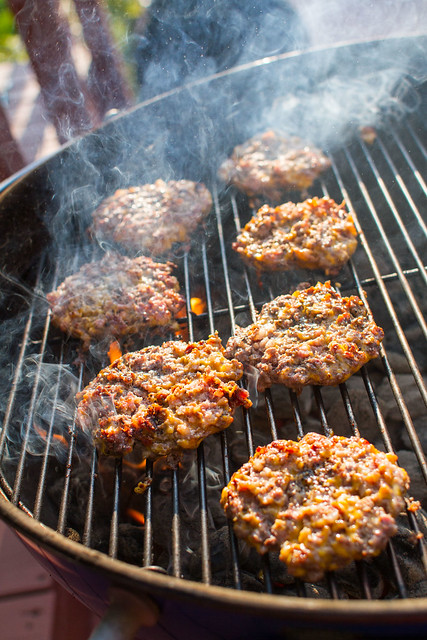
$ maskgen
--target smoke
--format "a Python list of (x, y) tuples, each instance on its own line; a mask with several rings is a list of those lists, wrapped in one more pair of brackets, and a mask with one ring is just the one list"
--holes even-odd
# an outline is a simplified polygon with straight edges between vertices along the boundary
[(265, 126), (278, 128), (288, 134), (301, 133), (306, 140), (315, 140), (318, 145), (325, 148), (341, 147), (346, 140), (353, 136), (357, 128), (365, 126), (379, 127), (391, 117), (400, 118), (419, 107), (420, 99), (413, 78), (404, 75), (404, 68), (398, 65), (368, 73), (362, 77), (352, 77), (338, 74), (318, 83), (314, 92), (297, 91), (291, 95), (278, 96), (273, 103), (264, 113)]
[(303, 26), (292, 6), (282, 0), (256, 0), (250, 3), (242, 3), (238, 0), (177, 0), (173, 3), (166, 0), (153, 0), (140, 27), (135, 33), (137, 70), (143, 99), (159, 94), (167, 90), (250, 61), (295, 49), (300, 49), (308, 42)]
[[(36, 393), (34, 405), (34, 411), (27, 417), (33, 422), (26, 448), (33, 455), (44, 455), (49, 435), (51, 433), (50, 453), (55, 453), (60, 459), (65, 457), (69, 443), (69, 433), (73, 425), (75, 403), (74, 399), (79, 387), (79, 381), (69, 365), (50, 364), (42, 361), (40, 357), (29, 357), (24, 361), (23, 373), (26, 384), (29, 388), (34, 389)], [(26, 429), (26, 422), (23, 422), (22, 430)], [(21, 435), (25, 439), (25, 432)]]
[(389, 37), (422, 34), (426, 32), (427, 7), (423, 0), (367, 0), (305, 0), (301, 2), (294, 0), (293, 4), (298, 12), (306, 28), (312, 46), (326, 46), (338, 43), (345, 43)]

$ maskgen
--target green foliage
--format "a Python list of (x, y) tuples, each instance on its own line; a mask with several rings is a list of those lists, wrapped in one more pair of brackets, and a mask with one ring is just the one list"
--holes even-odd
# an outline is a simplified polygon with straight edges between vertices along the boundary
[(126, 42), (133, 31), (134, 25), (137, 19), (141, 16), (144, 11), (139, 0), (107, 0), (106, 4), (107, 4), (110, 15), (110, 28), (112, 29), (114, 36), (118, 42)]
[(127, 16), (128, 19), (132, 20), (136, 19), (140, 16), (143, 9), (140, 1), (138, 0), (107, 0), (108, 7), (112, 15), (117, 16)]
[[(109, 25), (115, 41), (126, 59), (132, 60), (132, 36), (136, 21), (140, 18), (144, 11), (144, 3), (139, 0), (105, 0), (106, 7), (110, 15)], [(28, 60), (25, 48), (15, 28), (14, 17), (7, 5), (6, 0), (0, 0), (0, 62), (10, 61), (13, 62), (21, 62)], [(63, 0), (62, 5), (62, 9), (67, 14), (72, 6), (71, 0)]]
[(142, 16), (145, 10), (142, 2), (138, 0), (106, 0), (106, 4), (108, 9), (110, 18), (109, 25), (114, 39), (123, 56), (125, 64), (125, 71), (128, 80), (135, 90), (137, 89), (134, 55), (134, 50), (135, 42), (132, 36), (138, 19)]
[(16, 33), (13, 14), (6, 5), (5, 0), (0, 0), (0, 62), (9, 61), (13, 62), (26, 60), (26, 54), (25, 49), (18, 34)]

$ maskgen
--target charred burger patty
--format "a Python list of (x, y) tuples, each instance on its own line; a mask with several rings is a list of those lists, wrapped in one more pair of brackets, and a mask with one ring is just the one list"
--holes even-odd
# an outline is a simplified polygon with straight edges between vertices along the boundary
[(259, 270), (286, 270), (294, 268), (321, 269), (327, 274), (335, 275), (355, 251), (357, 244), (357, 232), (354, 226), (351, 214), (346, 210), (344, 202), (339, 205), (333, 200), (325, 197), (309, 199), (297, 204), (289, 202), (273, 208), (268, 205), (263, 205), (238, 235), (233, 248), (244, 260)]
[(109, 241), (119, 245), (129, 252), (144, 252), (159, 255), (168, 251), (174, 243), (187, 241), (190, 235), (205, 217), (212, 207), (212, 196), (204, 184), (187, 180), (171, 181), (166, 182), (159, 179), (154, 183), (120, 189), (101, 203), (92, 215), (93, 221), (91, 233), (99, 239)]
[(305, 385), (336, 385), (343, 382), (368, 361), (378, 355), (381, 342), (384, 336), (383, 330), (370, 319), (366, 307), (358, 296), (343, 297), (332, 288), (329, 281), (276, 298), (262, 307), (256, 322), (245, 328), (237, 327), (235, 335), (230, 338), (226, 347), (226, 356), (239, 360), (245, 367), (255, 367), (259, 375), (257, 387), (261, 391), (277, 382), (298, 391)]
[(319, 149), (306, 143), (297, 137), (288, 137), (274, 131), (268, 131), (253, 137), (243, 144), (236, 146), (230, 158), (224, 161), (220, 167), (219, 172), (220, 178), (250, 196), (264, 196), (269, 200), (277, 202), (281, 201), (284, 193), (290, 190), (303, 190), (309, 188), (317, 177), (330, 166), (330, 161)]
[(104, 454), (123, 455), (130, 452), (136, 444), (145, 457), (153, 459), (162, 456), (175, 457), (184, 449), (195, 449), (206, 436), (227, 428), (233, 420), (234, 409), (239, 406), (250, 407), (249, 393), (236, 385), (242, 374), (242, 365), (235, 360), (227, 360), (219, 336), (213, 335), (207, 341), (194, 342), (172, 341), (124, 355), (102, 371), (77, 397), (78, 401), (77, 418), (80, 428), (93, 433), (95, 442)]
[(409, 486), (409, 479), (406, 471), (395, 464), (397, 456), (379, 451), (364, 438), (333, 436), (329, 438), (316, 433), (309, 433), (298, 442), (290, 440), (279, 440), (257, 449), (255, 455), (234, 474), (222, 493), (221, 502), (226, 514), (232, 521), (235, 533), (262, 554), (270, 550), (280, 550), (280, 558), (286, 565), (290, 574), (308, 581), (319, 581), (326, 571), (340, 569), (352, 561), (377, 555), (397, 529), (394, 519), (404, 507), (404, 496)]
[(52, 322), (65, 332), (82, 340), (84, 347), (88, 347), (92, 340), (98, 340), (105, 337), (117, 338), (144, 333), (150, 328), (165, 330), (177, 328), (176, 315), (184, 306), (185, 300), (179, 292), (179, 282), (171, 273), (174, 265), (170, 263), (157, 263), (150, 258), (141, 256), (133, 259), (114, 253), (108, 253), (100, 261), (86, 264), (76, 273), (66, 278), (58, 288), (47, 295), (52, 311)]

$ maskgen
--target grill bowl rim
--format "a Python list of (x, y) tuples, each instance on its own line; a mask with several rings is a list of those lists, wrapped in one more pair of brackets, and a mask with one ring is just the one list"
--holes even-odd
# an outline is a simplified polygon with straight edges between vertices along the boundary
[(110, 557), (103, 553), (87, 547), (64, 536), (35, 520), (9, 501), (1, 491), (0, 514), (6, 523), (18, 533), (57, 556), (61, 556), (75, 564), (81, 565), (108, 578), (113, 584), (141, 592), (148, 592), (152, 597), (179, 599), (218, 608), (261, 615), (268, 615), (276, 619), (299, 620), (310, 614), (310, 622), (332, 622), (336, 623), (353, 621), (360, 625), (385, 623), (389, 625), (400, 622), (410, 616), (407, 624), (427, 623), (427, 597), (419, 597), (389, 600), (332, 600), (320, 598), (304, 598), (237, 590), (226, 587), (205, 584), (182, 578), (177, 578), (148, 570)]

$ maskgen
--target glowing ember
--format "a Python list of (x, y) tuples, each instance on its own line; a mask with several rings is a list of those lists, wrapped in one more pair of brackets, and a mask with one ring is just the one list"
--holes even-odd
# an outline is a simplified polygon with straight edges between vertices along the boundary
[[(68, 443), (65, 437), (60, 434), (54, 433), (53, 432), (52, 437), (52, 438), (60, 443), (67, 448), (68, 444)], [(38, 426), (34, 424), (34, 428), (37, 433), (42, 439), (46, 441), (47, 439), (47, 431)]]
[(130, 461), (125, 458), (123, 458), (123, 464), (131, 468), (138, 469), (144, 469), (146, 466), (146, 459), (144, 459), (139, 462), (134, 462)]
[(191, 309), (194, 314), (198, 315), (202, 314), (205, 310), (206, 309), (206, 305), (204, 301), (200, 298), (196, 297), (190, 299), (190, 303)]
[(65, 437), (59, 434), (55, 434), (54, 432), (53, 437), (53, 438), (62, 444), (66, 447), (68, 446), (68, 443)]
[(128, 516), (140, 524), (143, 525), (145, 524), (145, 519), (144, 514), (137, 510), (136, 509), (128, 508), (126, 511), (126, 515)]
[(120, 357), (121, 357), (122, 353), (119, 342), (117, 341), (113, 341), (110, 345), (109, 352), (108, 350), (108, 355), (110, 359), (111, 364)]

